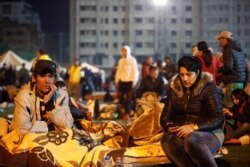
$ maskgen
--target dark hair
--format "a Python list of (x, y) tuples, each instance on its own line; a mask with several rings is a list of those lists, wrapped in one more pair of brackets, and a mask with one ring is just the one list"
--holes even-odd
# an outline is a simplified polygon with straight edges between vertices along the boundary
[(148, 70), (150, 71), (148, 72), (153, 71), (159, 70), (159, 68), (155, 66), (152, 65), (148, 67), (150, 68)]
[(188, 71), (197, 72), (195, 73), (201, 72), (201, 66), (200, 61), (196, 58), (192, 56), (183, 56), (183, 57), (179, 59), (178, 64), (178, 69), (180, 70), (181, 67), (185, 67)]
[(156, 65), (157, 63), (157, 67), (161, 67), (163, 62), (163, 61), (159, 59), (158, 61), (157, 59)]
[(205, 63), (205, 66), (208, 67), (212, 64), (212, 54), (210, 50), (209, 51), (208, 46), (206, 42), (205, 41), (201, 41), (197, 43), (197, 47), (199, 51), (202, 51), (202, 56)]
[(144, 60), (145, 65), (146, 63), (146, 61), (151, 58), (153, 57), (151, 56), (146, 56)]
[(246, 100), (250, 97), (249, 96), (244, 90), (240, 89), (234, 89), (236, 90), (232, 91), (231, 95), (231, 99), (233, 95), (236, 99), (240, 100), (239, 101), (239, 105), (240, 105)]
[(166, 56), (164, 60), (168, 59), (171, 60), (170, 56)]
[(40, 49), (39, 48), (37, 52), (40, 54), (38, 55), (42, 55), (45, 54), (44, 50)]
[(66, 83), (63, 81), (59, 81), (61, 80), (55, 82), (55, 86), (58, 88), (61, 88), (66, 86)]

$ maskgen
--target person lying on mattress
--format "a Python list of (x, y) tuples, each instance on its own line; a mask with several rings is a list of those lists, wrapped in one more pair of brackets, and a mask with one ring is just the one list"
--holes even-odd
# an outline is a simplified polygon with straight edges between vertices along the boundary
[(68, 128), (71, 128), (73, 124), (73, 119), (69, 109), (68, 100), (69, 100), (67, 91), (63, 91), (62, 89), (58, 89), (54, 84), (54, 82), (56, 71), (56, 64), (50, 59), (40, 59), (35, 63), (35, 68), (33, 74), (35, 80), (34, 83), (27, 84), (20, 90), (16, 96), (14, 101), (15, 105), (13, 117), (11, 124), (11, 130), (16, 130), (18, 135), (22, 135), (28, 132), (47, 132), (53, 130)]
[(197, 166), (201, 167), (206, 166), (213, 167), (217, 166), (213, 157), (223, 144), (224, 134), (221, 128), (222, 128), (224, 121), (224, 117), (222, 103), (222, 98), (216, 86), (211, 81), (211, 74), (201, 72), (201, 66), (199, 60), (194, 57), (188, 56), (184, 56), (179, 60), (178, 65), (179, 74), (176, 75), (170, 82), (168, 95), (160, 120), (160, 124), (164, 130), (164, 134), (161, 141), (162, 148), (166, 155), (172, 162), (178, 166), (186, 167)]

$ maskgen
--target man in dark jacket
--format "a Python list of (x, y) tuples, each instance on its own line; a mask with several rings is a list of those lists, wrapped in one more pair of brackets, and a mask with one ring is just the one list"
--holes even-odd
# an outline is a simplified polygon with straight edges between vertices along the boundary
[(223, 101), (223, 105), (227, 107), (232, 107), (233, 103), (231, 99), (231, 95), (232, 91), (238, 88), (243, 89), (245, 83), (247, 78), (246, 73), (247, 66), (246, 65), (245, 55), (242, 49), (237, 41), (233, 39), (232, 33), (228, 31), (222, 31), (217, 37), (218, 41), (219, 40), (220, 44), (223, 48), (223, 63), (224, 65), (218, 69), (218, 73), (221, 73), (221, 79), (225, 87), (226, 92), (224, 94)]
[(143, 93), (150, 92), (155, 92), (161, 99), (165, 94), (165, 87), (163, 78), (160, 76), (159, 75), (159, 70), (158, 68), (154, 66), (150, 66), (149, 69), (149, 74), (145, 77), (142, 80), (139, 87), (136, 92), (136, 97), (140, 99), (143, 94)]

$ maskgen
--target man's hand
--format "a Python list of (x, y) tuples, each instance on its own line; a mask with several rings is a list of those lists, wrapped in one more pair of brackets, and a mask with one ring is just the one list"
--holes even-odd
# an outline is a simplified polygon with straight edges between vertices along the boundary
[(50, 87), (51, 89), (49, 93), (45, 95), (44, 96), (44, 103), (46, 104), (51, 98), (57, 89), (57, 88), (53, 83)]
[(43, 113), (42, 118), (46, 120), (50, 118), (49, 117), (47, 113), (45, 114), (44, 115)]

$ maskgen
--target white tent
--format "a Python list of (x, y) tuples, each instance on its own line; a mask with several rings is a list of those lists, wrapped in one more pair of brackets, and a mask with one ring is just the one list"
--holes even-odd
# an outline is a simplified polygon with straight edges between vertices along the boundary
[(31, 67), (31, 63), (20, 57), (15, 53), (12, 51), (10, 50), (5, 52), (1, 55), (0, 56), (0, 67), (2, 67), (4, 63), (8, 66), (12, 65), (15, 66), (16, 66), (17, 70), (20, 68), (21, 68), (22, 64), (25, 63), (25, 67), (28, 69), (32, 68)]
[(102, 80), (104, 83), (105, 79), (105, 71), (101, 69), (99, 69), (99, 68), (89, 64), (85, 62), (84, 61), (81, 65), (82, 68), (85, 68), (90, 69), (91, 72), (96, 73), (100, 73), (101, 75)]

